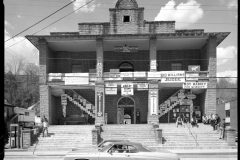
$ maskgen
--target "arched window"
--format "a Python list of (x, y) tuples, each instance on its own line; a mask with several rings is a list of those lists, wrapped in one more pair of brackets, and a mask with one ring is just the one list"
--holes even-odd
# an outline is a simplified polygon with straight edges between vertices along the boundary
[(119, 67), (118, 66), (120, 72), (134, 72), (134, 68), (132, 64), (128, 62), (124, 62), (120, 64)]

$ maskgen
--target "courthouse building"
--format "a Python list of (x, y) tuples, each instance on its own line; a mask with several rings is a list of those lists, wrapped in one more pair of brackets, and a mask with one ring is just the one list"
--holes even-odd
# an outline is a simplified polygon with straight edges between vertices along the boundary
[(206, 32), (202, 29), (184, 30), (179, 30), (175, 29), (175, 21), (148, 21), (144, 20), (144, 8), (139, 6), (135, 0), (118, 0), (114, 8), (109, 8), (109, 22), (79, 23), (77, 32), (51, 32), (50, 35), (30, 35), (25, 37), (39, 50), (40, 78), (40, 112), (41, 116), (45, 115), (49, 120), (50, 124), (70, 124), (74, 123), (79, 124), (82, 118), (88, 119), (88, 123), (103, 124), (121, 124), (124, 120), (128, 123), (134, 124), (137, 123), (168, 123), (175, 122), (176, 117), (180, 114), (188, 118), (193, 110), (199, 118), (205, 113), (207, 114), (216, 113), (216, 47), (231, 33), (227, 32)]

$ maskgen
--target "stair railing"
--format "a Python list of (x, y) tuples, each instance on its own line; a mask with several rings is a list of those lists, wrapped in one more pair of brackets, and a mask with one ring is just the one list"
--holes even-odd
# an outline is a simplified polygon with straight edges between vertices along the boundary
[[(189, 130), (189, 134), (191, 134), (195, 141), (196, 142), (196, 146), (199, 146), (198, 142), (197, 142), (197, 134), (193, 133), (193, 131), (191, 130), (189, 121), (186, 119), (186, 117), (183, 115), (183, 118), (184, 118), (185, 122), (187, 122), (186, 126), (187, 126), (188, 129)], [(194, 136), (194, 135), (196, 135)], [(195, 137), (196, 136), (196, 137)]]

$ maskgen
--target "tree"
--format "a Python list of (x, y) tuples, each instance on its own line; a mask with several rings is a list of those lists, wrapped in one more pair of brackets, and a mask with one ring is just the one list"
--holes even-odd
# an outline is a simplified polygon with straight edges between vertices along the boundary
[(230, 82), (230, 78), (221, 78), (217, 83), (217, 97), (225, 101), (229, 101), (233, 100), (237, 98), (237, 83), (232, 83)]

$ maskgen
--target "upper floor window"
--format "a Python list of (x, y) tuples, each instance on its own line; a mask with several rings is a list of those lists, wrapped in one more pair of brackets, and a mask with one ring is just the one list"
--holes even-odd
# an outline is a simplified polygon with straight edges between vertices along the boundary
[(129, 15), (125, 15), (124, 17), (123, 15), (123, 22), (130, 22), (131, 20), (130, 21), (130, 16)]
[(82, 65), (72, 65), (72, 73), (81, 73), (82, 71)]
[(181, 70), (182, 70), (182, 64), (180, 63), (172, 63), (171, 66), (172, 71)]

